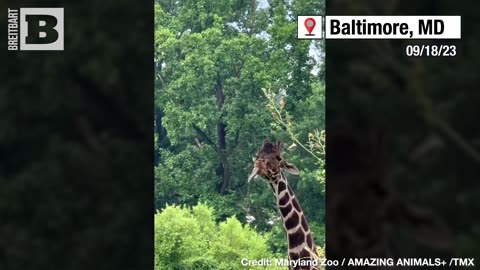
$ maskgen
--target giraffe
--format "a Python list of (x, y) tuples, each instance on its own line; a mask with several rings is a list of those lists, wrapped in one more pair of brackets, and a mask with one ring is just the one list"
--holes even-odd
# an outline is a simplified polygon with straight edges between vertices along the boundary
[(287, 238), (288, 248), (289, 270), (315, 269), (316, 262), (313, 254), (317, 255), (314, 241), (305, 217), (299, 203), (287, 181), (285, 174), (282, 168), (287, 170), (290, 174), (299, 175), (298, 169), (293, 165), (284, 160), (281, 154), (281, 149), (282, 143), (279, 139), (275, 145), (268, 140), (265, 140), (259, 151), (257, 152), (253, 170), (248, 178), (248, 182), (260, 176), (268, 180), (276, 200), (277, 207), (281, 215)]

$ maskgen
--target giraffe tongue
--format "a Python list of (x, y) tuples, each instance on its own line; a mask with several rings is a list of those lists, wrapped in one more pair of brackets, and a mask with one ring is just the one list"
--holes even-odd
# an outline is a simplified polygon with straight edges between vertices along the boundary
[(253, 179), (252, 178), (256, 177), (259, 169), (256, 167), (255, 166), (252, 172), (249, 176), (248, 178), (248, 182), (249, 182)]

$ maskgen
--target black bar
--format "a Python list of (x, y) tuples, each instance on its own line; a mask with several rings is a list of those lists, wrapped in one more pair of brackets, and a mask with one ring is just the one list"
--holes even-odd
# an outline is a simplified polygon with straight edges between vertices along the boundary
[[(2, 1), (0, 12), (0, 269), (153, 269), (153, 21), (153, 2), (123, 1), (110, 1)], [(7, 51), (7, 8), (39, 7), (64, 7), (64, 51)]]

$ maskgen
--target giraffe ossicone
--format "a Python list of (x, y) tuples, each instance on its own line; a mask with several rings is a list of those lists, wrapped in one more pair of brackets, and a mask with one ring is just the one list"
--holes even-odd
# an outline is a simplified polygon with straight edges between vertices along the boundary
[(276, 199), (277, 207), (282, 218), (287, 240), (288, 249), (289, 269), (295, 270), (302, 269), (316, 269), (318, 264), (316, 250), (312, 235), (300, 205), (293, 191), (289, 185), (283, 169), (292, 174), (299, 175), (298, 169), (292, 164), (283, 159), (281, 151), (282, 143), (280, 140), (275, 144), (266, 139), (257, 153), (253, 169), (248, 178), (248, 182), (259, 176), (267, 180), (271, 187), (274, 195)]

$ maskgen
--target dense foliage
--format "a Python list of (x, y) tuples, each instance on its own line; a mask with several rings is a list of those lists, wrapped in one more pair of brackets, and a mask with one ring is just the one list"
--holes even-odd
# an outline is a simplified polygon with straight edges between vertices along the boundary
[[(218, 254), (205, 251), (205, 241), (214, 237), (240, 237), (231, 241), (244, 241), (252, 246), (238, 252), (248, 255), (271, 254), (285, 257), (286, 245), (283, 229), (270, 188), (266, 182), (259, 180), (247, 186), (247, 177), (252, 167), (254, 154), (265, 138), (284, 140), (284, 157), (301, 170), (300, 176), (289, 176), (289, 182), (299, 198), (318, 245), (324, 246), (324, 181), (323, 166), (314, 153), (317, 140), (321, 140), (320, 130), (324, 129), (323, 43), (297, 39), (295, 17), (300, 14), (323, 14), (323, 1), (222, 1), (206, 0), (164, 1), (155, 3), (155, 64), (156, 70), (155, 87), (155, 208), (160, 211), (156, 216), (156, 247), (160, 253), (174, 252), (182, 263), (210, 265), (210, 259), (227, 263), (226, 254)], [(187, 246), (168, 247), (164, 245), (170, 234), (183, 235), (182, 230), (188, 231)], [(168, 205), (193, 206), (204, 202), (215, 210), (194, 208), (192, 213)], [(196, 224), (195, 211), (204, 211), (206, 228)], [(222, 235), (222, 230), (228, 230), (237, 236)], [(287, 117), (283, 123), (276, 117), (278, 113)], [(221, 246), (222, 253), (228, 251), (231, 246)], [(253, 244), (241, 237), (256, 239)], [(185, 222), (173, 221), (173, 215)], [(228, 245), (226, 239), (217, 243)], [(158, 266), (165, 262), (157, 258)], [(250, 223), (250, 227), (241, 227), (245, 223)], [(211, 235), (200, 237), (201, 232)]]
[(213, 209), (205, 205), (200, 204), (191, 208), (183, 207), (168, 206), (162, 212), (155, 215), (155, 269), (203, 269), (207, 270), (220, 269), (246, 269), (242, 264), (242, 259), (258, 260), (264, 258), (273, 258), (273, 254), (269, 250), (266, 237), (259, 235), (248, 225), (242, 225), (235, 217), (231, 217), (217, 224), (214, 220)]

